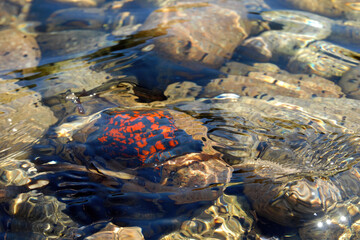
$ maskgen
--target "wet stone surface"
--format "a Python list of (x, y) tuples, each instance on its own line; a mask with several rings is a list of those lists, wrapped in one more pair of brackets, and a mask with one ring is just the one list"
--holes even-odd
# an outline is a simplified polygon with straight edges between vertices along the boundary
[(163, 0), (45, 0), (5, 0), (0, 3), (0, 58), (0, 134), (0, 238), (23, 239), (310, 239), (358, 239), (360, 234), (359, 165), (360, 113), (358, 100), (359, 78), (359, 4), (353, 1), (322, 0), (304, 1)]
[(20, 1), (14, 0), (5, 0), (0, 3), (0, 26), (7, 25), (14, 25), (20, 22), (24, 21), (29, 11), (29, 9), (31, 5), (32, 0), (27, 1), (25, 0), (18, 0)]
[(341, 97), (343, 94), (338, 86), (331, 82), (323, 78), (315, 76), (311, 76), (303, 74), (281, 74), (266, 72), (250, 72), (245, 76), (230, 75), (226, 78), (213, 79), (205, 88), (203, 92), (201, 92), (200, 96), (205, 97), (214, 97), (224, 92), (229, 93), (235, 93), (241, 96), (251, 96), (253, 97), (258, 96), (262, 97), (267, 95), (272, 96), (278, 95), (302, 98), (310, 98), (319, 96), (324, 97)]
[[(160, 36), (155, 39), (156, 51), (161, 55), (177, 63), (184, 64), (188, 66), (199, 62), (206, 66), (213, 67), (217, 67), (221, 65), (225, 59), (229, 59), (235, 49), (243, 39), (247, 37), (246, 17), (245, 13), (232, 10), (230, 6), (235, 4), (237, 9), (241, 11), (241, 6), (234, 1), (226, 1), (219, 5), (214, 1), (209, 2), (195, 1), (192, 2), (180, 1), (175, 4), (159, 9), (151, 14), (141, 28), (143, 30), (151, 31), (154, 36)], [(221, 35), (217, 34), (220, 32), (224, 33)], [(198, 26), (199, 22), (202, 26)]]
[[(158, 109), (121, 110), (116, 108), (106, 110), (83, 118), (74, 122), (64, 123), (54, 129), (57, 137), (49, 142), (45, 141), (35, 149), (38, 157), (37, 162), (44, 162), (38, 166), (40, 170), (46, 170), (67, 169), (90, 175), (95, 174), (109, 179), (100, 183), (96, 182), (97, 176), (92, 181), (98, 186), (119, 185), (122, 192), (135, 196), (139, 193), (147, 195), (156, 194), (162, 194), (161, 201), (165, 201), (157, 207), (167, 209), (175, 203), (174, 210), (181, 206), (189, 206), (199, 202), (208, 203), (221, 196), (225, 184), (229, 182), (232, 174), (232, 168), (221, 159), (220, 155), (211, 147), (212, 143), (206, 136), (206, 128), (200, 123), (185, 114), (174, 111)], [(125, 215), (115, 215), (122, 208), (108, 192), (107, 200), (111, 205), (99, 207), (110, 208), (103, 217), (118, 219), (113, 221), (137, 222), (141, 227), (146, 229), (145, 236), (150, 237), (149, 227), (141, 223), (141, 216), (135, 211), (128, 216), (133, 220), (126, 220)], [(45, 160), (55, 154), (60, 157), (55, 165), (47, 164)], [(148, 216), (149, 220), (157, 216), (164, 219), (169, 213), (160, 211)], [(77, 197), (65, 196), (62, 201), (77, 201)], [(80, 211), (85, 215), (92, 214), (86, 208)], [(143, 207), (147, 206), (139, 198), (137, 205)], [(102, 194), (92, 193), (94, 198), (100, 198)], [(169, 222), (171, 228), (178, 224)], [(45, 189), (52, 188), (49, 184)], [(187, 210), (181, 214), (187, 214)]]
[(144, 238), (141, 232), (141, 229), (137, 227), (119, 227), (111, 223), (109, 223), (109, 224), (98, 232), (92, 235), (85, 238), (85, 240), (143, 240)]
[(318, 13), (325, 16), (334, 17), (344, 17), (349, 19), (358, 20), (360, 15), (359, 8), (359, 3), (351, 0), (318, 0), (314, 1), (308, 0), (302, 1), (290, 0), (285, 1), (290, 4), (290, 5), (299, 9)]
[(204, 238), (221, 239), (237, 239), (245, 237), (257, 239), (256, 231), (252, 232), (253, 224), (253, 220), (252, 216), (247, 214), (243, 209), (247, 207), (245, 201), (241, 201), (238, 197), (225, 194), (218, 198), (212, 206), (202, 212), (196, 217), (190, 220), (183, 222), (181, 227), (179, 230), (162, 237), (161, 240), (189, 239), (193, 238), (198, 239)]
[(355, 67), (346, 72), (342, 77), (339, 82), (339, 85), (342, 89), (345, 94), (350, 98), (356, 99), (360, 99), (360, 69), (359, 67)]
[(16, 84), (17, 80), (12, 80), (14, 81), (0, 79), (0, 104), (1, 102), (0, 113), (1, 117), (0, 119), (1, 125), (0, 129), (1, 135), (1, 144), (0, 142), (1, 149), (0, 156), (5, 157), (11, 154), (29, 155), (27, 151), (31, 145), (38, 141), (39, 137), (43, 135), (48, 127), (57, 121), (50, 109), (42, 104), (38, 93), (27, 89), (22, 88)]
[[(340, 125), (327, 123), (321, 116), (335, 114), (331, 119), (337, 119), (336, 115), (341, 113), (338, 108), (331, 113), (331, 106), (319, 101), (316, 105), (324, 107), (323, 111), (312, 109), (306, 102), (300, 107), (291, 105), (287, 98), (270, 99), (261, 101), (244, 97), (234, 101), (221, 100), (215, 101), (211, 104), (205, 102), (197, 107), (192, 106), (193, 111), (201, 111), (213, 109), (213, 112), (226, 110), (222, 115), (230, 121), (228, 126), (217, 128), (209, 137), (215, 141), (226, 143), (225, 151), (229, 151), (230, 156), (224, 158), (232, 161), (231, 155), (237, 155), (239, 163), (234, 163), (234, 172), (245, 181), (244, 192), (250, 200), (258, 215), (280, 224), (298, 227), (303, 236), (314, 236), (320, 232), (314, 225), (328, 221), (330, 226), (326, 229), (340, 237), (343, 233), (347, 236), (353, 236), (358, 233), (350, 231), (350, 226), (356, 222), (357, 218), (356, 213), (350, 221), (348, 209), (341, 206), (357, 206), (358, 202), (358, 156), (359, 138), (354, 128), (359, 126), (340, 122)], [(234, 124), (238, 126), (239, 135), (231, 139), (221, 138), (220, 133), (226, 134)], [(356, 122), (357, 109), (349, 106), (341, 111), (349, 116), (353, 112)], [(241, 149), (245, 148), (247, 143), (252, 150), (247, 156), (243, 155)], [(308, 128), (308, 121), (317, 117), (317, 121)], [(339, 103), (344, 100), (349, 102), (350, 106), (351, 100), (339, 99)], [(297, 125), (292, 128), (287, 128), (292, 125)], [(313, 225), (312, 232), (305, 232), (310, 230)], [(186, 110), (185, 105), (181, 109)], [(304, 226), (307, 230), (301, 230)], [(282, 120), (278, 121), (281, 115)], [(251, 128), (251, 132), (246, 131)]]
[(42, 63), (54, 62), (68, 59), (73, 58), (86, 54), (88, 54), (104, 47), (112, 45), (111, 41), (106, 40), (107, 34), (101, 31), (87, 30), (68, 30), (64, 31), (39, 34), (36, 38), (41, 50), (43, 56)]
[(16, 70), (26, 68), (35, 67), (39, 63), (41, 54), (39, 47), (36, 41), (33, 36), (23, 33), (15, 29), (5, 29), (0, 31), (0, 54), (1, 58), (0, 63), (0, 70)]

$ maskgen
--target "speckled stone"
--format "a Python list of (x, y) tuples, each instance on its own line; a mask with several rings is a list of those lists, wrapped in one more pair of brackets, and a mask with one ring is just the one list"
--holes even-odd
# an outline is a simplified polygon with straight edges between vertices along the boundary
[[(148, 31), (151, 35), (156, 36), (155, 41), (155, 49), (162, 57), (187, 66), (193, 67), (194, 63), (216, 68), (220, 66), (225, 59), (231, 58), (234, 50), (248, 34), (248, 30), (245, 25), (246, 17), (246, 13), (233, 10), (234, 9), (242, 9), (240, 2), (230, 1), (212, 1), (208, 2), (198, 1), (180, 1), (173, 5), (156, 10), (149, 16), (141, 30)], [(226, 6), (230, 6), (233, 5), (231, 9)]]
[(40, 59), (41, 53), (38, 45), (35, 39), (30, 35), (25, 34), (15, 29), (10, 29), (12, 28), (0, 31), (0, 70), (16, 70), (25, 68), (36, 67)]

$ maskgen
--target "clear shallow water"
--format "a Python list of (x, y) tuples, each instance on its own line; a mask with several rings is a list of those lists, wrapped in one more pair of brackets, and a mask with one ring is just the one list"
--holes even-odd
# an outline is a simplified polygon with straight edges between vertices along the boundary
[[(246, 22), (252, 21), (252, 27), (246, 27), (247, 36), (229, 59), (216, 66), (211, 63), (210, 53), (195, 61), (178, 58), (160, 47), (163, 33), (142, 25), (158, 5), (141, 1), (115, 2), (107, 1), (87, 2), (89, 8), (70, 3), (51, 1), (33, 1), (24, 17), (18, 21), (4, 23), (13, 29), (22, 28), (36, 39), (41, 55), (31, 68), (12, 64), (12, 59), (2, 68), (1, 85), (1, 129), (2, 186), (3, 238), (21, 239), (25, 236), (40, 239), (47, 237), (57, 238), (82, 239), (97, 232), (111, 222), (121, 227), (139, 226), (146, 239), (206, 237), (237, 239), (241, 238), (272, 237), (284, 239), (336, 239), (341, 236), (346, 239), (355, 238), (358, 234), (358, 146), (359, 112), (357, 98), (357, 73), (344, 73), (358, 65), (358, 42), (359, 28), (356, 11), (345, 14), (325, 12), (319, 1), (318, 16), (305, 12), (291, 12), (299, 6), (270, 1), (261, 7), (244, 2), (248, 10)], [(60, 139), (54, 133), (58, 125), (70, 122), (71, 128), (88, 126), (80, 119), (113, 106), (132, 110), (136, 108), (167, 108), (185, 113), (193, 118), (174, 117), (182, 128), (202, 123), (207, 129), (187, 130), (207, 138), (213, 143), (204, 147), (209, 154), (214, 149), (222, 154), (222, 160), (232, 166), (231, 182), (217, 180), (207, 183), (195, 178), (193, 185), (181, 188), (175, 185), (199, 175), (196, 169), (181, 168), (164, 171), (153, 165), (137, 169), (114, 165), (108, 166), (100, 154), (90, 155), (79, 139), (89, 136), (80, 134), (73, 145), (67, 135)], [(179, 57), (197, 47), (196, 42), (190, 42), (179, 48)], [(221, 9), (215, 8), (219, 13), (200, 11), (199, 16), (221, 17)], [(205, 178), (219, 173), (219, 167), (204, 172)], [(225, 49), (229, 43), (222, 39), (214, 39), (215, 43)], [(223, 27), (216, 28), (220, 32), (233, 23), (229, 17)], [(231, 1), (227, 7), (236, 9), (240, 1)], [(12, 51), (26, 58), (22, 49)], [(195, 30), (207, 27), (203, 21)], [(17, 5), (9, 1), (9, 9)], [(198, 5), (191, 5), (190, 9), (197, 9)], [(302, 75), (291, 75), (283, 70)], [(211, 41), (204, 38), (203, 45)], [(220, 95), (224, 93), (233, 93), (237, 95)]]

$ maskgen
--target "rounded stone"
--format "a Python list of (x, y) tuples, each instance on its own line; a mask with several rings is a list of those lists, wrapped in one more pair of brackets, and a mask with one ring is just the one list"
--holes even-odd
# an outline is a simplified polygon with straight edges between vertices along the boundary
[(353, 68), (348, 71), (343, 75), (338, 84), (342, 89), (345, 94), (350, 98), (356, 99), (360, 99), (360, 67), (356, 67), (354, 68)]
[[(246, 16), (244, 12), (239, 12), (232, 10), (233, 9), (242, 9), (239, 4), (233, 1), (224, 1), (219, 5), (214, 1), (207, 2), (197, 1), (188, 2), (182, 1), (173, 5), (156, 10), (149, 16), (141, 30), (147, 31), (155, 37), (155, 49), (162, 57), (187, 66), (193, 66), (193, 64), (199, 64), (215, 68), (220, 66), (225, 59), (231, 58), (234, 50), (248, 35), (248, 31), (246, 25)], [(231, 10), (226, 4), (231, 5), (232, 3), (236, 4)]]
[(0, 65), (0, 70), (16, 70), (25, 68), (36, 67), (40, 59), (41, 53), (38, 45), (35, 39), (30, 35), (28, 35), (15, 29), (11, 29), (0, 30), (0, 54), (1, 58)]

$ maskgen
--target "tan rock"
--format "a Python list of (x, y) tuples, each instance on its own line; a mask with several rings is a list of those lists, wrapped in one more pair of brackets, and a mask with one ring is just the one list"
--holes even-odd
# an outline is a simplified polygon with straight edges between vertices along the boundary
[(349, 19), (360, 19), (360, 3), (356, 1), (352, 0), (304, 0), (300, 1), (296, 0), (286, 0), (285, 2), (294, 7), (303, 10), (317, 13), (323, 15), (331, 17), (342, 17), (346, 16)]
[(254, 233), (250, 232), (254, 224), (254, 220), (252, 215), (243, 210), (248, 207), (245, 201), (241, 197), (223, 194), (222, 196), (215, 201), (213, 205), (208, 208), (195, 217), (182, 223), (181, 228), (173, 232), (162, 237), (161, 240), (177, 240), (200, 239), (242, 239), (246, 237), (249, 239), (260, 239), (254, 231)]
[(25, 68), (36, 67), (40, 59), (41, 53), (38, 45), (35, 39), (30, 35), (25, 34), (15, 29), (7, 29), (0, 31), (0, 70), (16, 70)]
[[(156, 36), (155, 41), (155, 50), (163, 57), (187, 66), (192, 66), (196, 63), (215, 68), (220, 66), (224, 60), (231, 57), (235, 48), (248, 36), (248, 31), (245, 25), (246, 15), (242, 12), (238, 12), (226, 7), (226, 3), (237, 3), (233, 1), (221, 1), (221, 5), (216, 4), (216, 1), (205, 2), (201, 1), (196, 1), (188, 2), (182, 1), (174, 5), (158, 9), (149, 16), (141, 30), (149, 31), (151, 35)], [(236, 6), (232, 9), (242, 9)]]
[(142, 240), (145, 238), (144, 237), (141, 232), (141, 228), (137, 227), (119, 227), (111, 223), (109, 223), (103, 229), (96, 233), (92, 235), (85, 238), (85, 240)]
[(39, 138), (43, 135), (48, 127), (56, 122), (56, 119), (50, 109), (42, 105), (40, 94), (37, 93), (19, 86), (13, 81), (0, 79), (0, 150), (1, 148), (0, 157), (5, 157), (11, 154), (20, 155), (26, 152), (32, 144), (36, 143)]
[(251, 72), (246, 76), (242, 76), (230, 75), (226, 78), (213, 79), (205, 88), (201, 96), (202, 97), (213, 97), (223, 93), (234, 93), (243, 96), (249, 96), (253, 97), (256, 96), (269, 95), (273, 96), (278, 95), (302, 98), (309, 98), (317, 96), (326, 97), (333, 97), (337, 98), (343, 95), (340, 88), (332, 82), (321, 77), (305, 75), (306, 74), (283, 74), (267, 72)]

